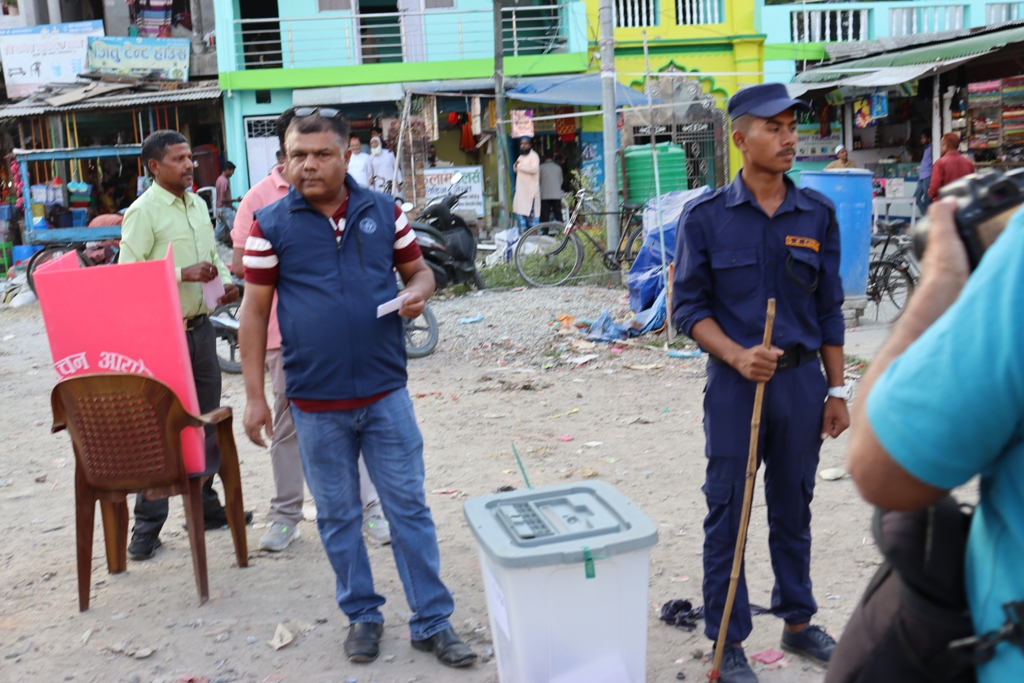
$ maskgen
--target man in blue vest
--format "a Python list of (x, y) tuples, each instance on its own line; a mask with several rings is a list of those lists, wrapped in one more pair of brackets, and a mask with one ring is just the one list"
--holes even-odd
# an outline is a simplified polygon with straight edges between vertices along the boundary
[[(336, 573), (336, 599), (351, 622), (344, 647), (350, 662), (369, 663), (378, 657), (384, 620), (380, 608), (386, 600), (375, 591), (362, 530), (362, 509), (357, 465), (360, 449), (392, 529), (392, 548), (412, 615), (409, 621), (411, 644), (415, 649), (432, 652), (446, 665), (458, 667), (473, 665), (477, 657), (455, 634), (448, 619), (454, 610), (453, 598), (441, 579), (436, 531), (424, 494), (423, 444), (407, 389), (403, 318), (418, 317), (436, 285), (406, 218), (391, 197), (362, 188), (347, 173), (349, 126), (336, 109), (296, 108), (285, 138), (287, 176), (293, 184), (285, 197), (257, 211), (243, 257), (247, 285), (241, 313), (240, 341), (247, 402), (243, 424), (250, 439), (263, 446), (262, 430), (272, 438), (272, 416), (265, 398), (263, 373), (267, 325), (276, 290), (285, 381), (305, 476), (317, 504), (317, 523), (324, 549)], [(378, 315), (378, 306), (400, 298), (398, 311)], [(396, 268), (406, 287), (399, 293), (394, 272)]]

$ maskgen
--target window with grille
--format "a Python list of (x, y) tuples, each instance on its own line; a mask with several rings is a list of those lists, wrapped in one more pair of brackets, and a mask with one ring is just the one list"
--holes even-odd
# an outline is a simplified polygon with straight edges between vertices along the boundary
[(890, 9), (890, 36), (901, 36), (964, 29), (965, 6), (927, 6), (907, 8)]
[(614, 0), (615, 27), (620, 28), (657, 26), (659, 20), (656, 0)]
[(869, 18), (869, 10), (800, 10), (791, 12), (791, 38), (794, 43), (841, 42), (863, 41), (868, 40)]

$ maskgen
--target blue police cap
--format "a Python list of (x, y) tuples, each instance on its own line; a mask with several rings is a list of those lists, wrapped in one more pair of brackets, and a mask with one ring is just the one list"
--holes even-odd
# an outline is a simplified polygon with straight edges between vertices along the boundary
[(734, 120), (741, 116), (748, 114), (761, 118), (767, 118), (792, 108), (796, 108), (809, 111), (810, 107), (806, 102), (790, 97), (785, 85), (780, 83), (768, 83), (746, 87), (740, 90), (729, 100), (727, 107), (730, 119)]

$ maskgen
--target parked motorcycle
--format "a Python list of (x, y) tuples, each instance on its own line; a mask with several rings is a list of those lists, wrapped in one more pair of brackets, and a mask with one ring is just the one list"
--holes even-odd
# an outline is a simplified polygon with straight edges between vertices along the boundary
[[(434, 273), (437, 292), (458, 283), (471, 283), (479, 290), (485, 289), (484, 281), (476, 267), (476, 239), (464, 220), (452, 211), (462, 196), (468, 192), (468, 188), (459, 191), (454, 188), (462, 177), (462, 173), (456, 172), (445, 195), (431, 199), (415, 221), (410, 222), (425, 260)], [(414, 208), (411, 203), (402, 204), (402, 209), (407, 212)]]

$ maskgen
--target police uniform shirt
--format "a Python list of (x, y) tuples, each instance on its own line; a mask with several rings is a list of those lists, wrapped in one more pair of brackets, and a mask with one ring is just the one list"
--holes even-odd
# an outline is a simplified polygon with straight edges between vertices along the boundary
[(681, 216), (676, 243), (673, 312), (674, 323), (689, 337), (696, 322), (712, 316), (727, 336), (747, 349), (763, 342), (767, 299), (776, 298), (776, 316), (771, 343), (785, 350), (816, 351), (823, 345), (843, 345), (845, 327), (841, 307), (844, 297), (839, 274), (840, 237), (831, 200), (814, 190), (796, 187), (785, 175), (786, 197), (772, 218), (767, 216), (743, 182), (741, 170), (732, 183), (691, 203)]

